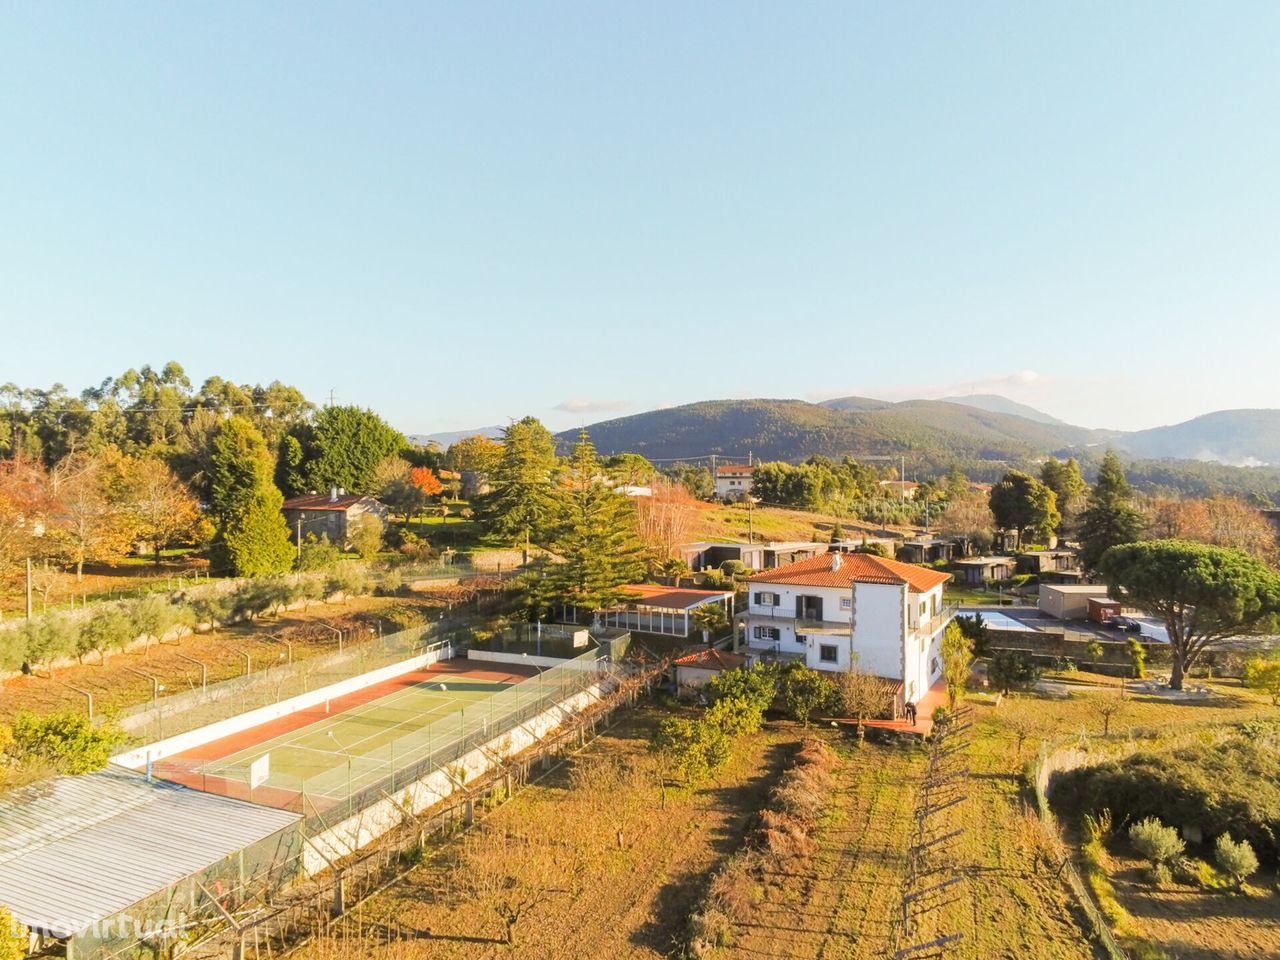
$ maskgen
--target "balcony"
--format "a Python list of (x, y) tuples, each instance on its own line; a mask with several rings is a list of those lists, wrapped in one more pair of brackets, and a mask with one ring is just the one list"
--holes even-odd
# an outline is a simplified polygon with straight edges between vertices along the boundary
[(937, 614), (929, 618), (917, 621), (910, 629), (917, 634), (931, 637), (946, 625), (955, 615), (958, 608), (957, 604), (944, 604)]

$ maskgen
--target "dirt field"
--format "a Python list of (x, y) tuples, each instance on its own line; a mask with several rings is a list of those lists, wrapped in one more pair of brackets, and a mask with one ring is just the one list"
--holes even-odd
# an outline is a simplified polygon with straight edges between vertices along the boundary
[(1272, 892), (1275, 874), (1261, 873), (1252, 878), (1250, 894), (1242, 896), (1179, 886), (1160, 890), (1152, 889), (1142, 880), (1143, 864), (1136, 860), (1114, 857), (1116, 868), (1111, 875), (1118, 899), (1141, 926), (1148, 937), (1179, 960), (1259, 960), (1280, 958), (1280, 895)]
[[(865, 523), (857, 519), (791, 509), (756, 506), (751, 513), (749, 522), (747, 506), (739, 504), (699, 503), (698, 517), (689, 532), (689, 539), (747, 541), (749, 529), (757, 541), (818, 540), (825, 542), (830, 538), (834, 522), (839, 522), (846, 537), (877, 536), (878, 528), (873, 524)], [(909, 532), (909, 528), (894, 528), (898, 533)]]
[(0, 689), (0, 720), (24, 709), (39, 713), (85, 710), (87, 700), (71, 686), (91, 690), (96, 712), (105, 714), (152, 699), (152, 682), (130, 669), (156, 676), (163, 687), (161, 696), (200, 686), (200, 667), (181, 658), (187, 656), (207, 664), (209, 683), (241, 675), (245, 672), (244, 651), (255, 671), (288, 656), (285, 645), (264, 638), (270, 634), (291, 640), (295, 661), (334, 650), (337, 641), (333, 633), (316, 625), (322, 619), (346, 630), (364, 631), (365, 638), (370, 637), (377, 611), (405, 601), (392, 598), (360, 597), (348, 601), (314, 605), (305, 613), (296, 610), (277, 619), (265, 619), (199, 634), (189, 635), (174, 643), (153, 644), (148, 652), (112, 653), (103, 665), (95, 656), (88, 663), (55, 669), (53, 679), (43, 676), (16, 676), (4, 681)]
[[(668, 788), (664, 810), (656, 761), (646, 748), (661, 711), (647, 707), (629, 714), (564, 770), (494, 810), (475, 831), (433, 855), (403, 881), (364, 904), (355, 925), (296, 954), (303, 960), (327, 960), (334, 957), (475, 958), (518, 956), (522, 958), (650, 958), (672, 956), (680, 950), (687, 917), (702, 894), (709, 871), (739, 844), (747, 823), (803, 733), (798, 727), (783, 724), (742, 742), (717, 781), (696, 789)], [(516, 927), (515, 949), (504, 943), (505, 927), (499, 906), (528, 908)], [(411, 940), (379, 948), (375, 940), (389, 920), (411, 931)]]

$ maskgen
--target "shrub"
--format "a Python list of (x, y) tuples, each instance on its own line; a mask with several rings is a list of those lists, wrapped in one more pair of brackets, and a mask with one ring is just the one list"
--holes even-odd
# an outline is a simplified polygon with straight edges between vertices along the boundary
[(298, 571), (318, 571), (331, 569), (341, 561), (341, 551), (336, 545), (332, 544), (326, 535), (318, 539), (314, 534), (309, 534), (304, 540), (300, 550), (297, 565)]
[(741, 668), (723, 672), (712, 678), (705, 689), (714, 698), (732, 697), (747, 701), (751, 706), (762, 714), (771, 706), (777, 694), (778, 671), (775, 665), (758, 664), (748, 668)]
[(166, 596), (156, 594), (150, 594), (135, 605), (132, 612), (133, 628), (135, 636), (144, 636), (159, 641), (174, 624), (174, 612), (173, 605)]
[(721, 911), (710, 907), (693, 915), (690, 921), (690, 949), (695, 957), (703, 957), (709, 955), (715, 949), (732, 946), (732, 924), (730, 918)]
[(1127, 653), (1131, 666), (1134, 678), (1143, 678), (1145, 674), (1146, 651), (1142, 644), (1134, 638), (1128, 638), (1127, 643)]
[(349, 523), (347, 536), (352, 548), (365, 561), (372, 561), (382, 549), (385, 530), (385, 524), (376, 516), (372, 514), (362, 513)]
[(707, 778), (727, 762), (730, 754), (730, 742), (723, 730), (717, 724), (702, 720), (691, 720), (679, 717), (668, 717), (659, 722), (657, 733), (650, 748), (662, 753), (667, 757), (673, 771), (679, 778), (687, 782), (696, 782)]
[(754, 874), (760, 868), (759, 855), (752, 851), (740, 851), (730, 857), (712, 879), (708, 894), (709, 904), (720, 910), (734, 921), (740, 923), (748, 921), (759, 898), (759, 885)]
[(402, 573), (399, 570), (391, 569), (384, 574), (381, 581), (380, 589), (383, 594), (389, 596), (393, 596), (399, 593), (403, 586), (404, 581)]
[(1122, 758), (1061, 773), (1056, 777), (1052, 800), (1055, 811), (1083, 816), (1110, 809), (1122, 823), (1132, 823), (1147, 817), (1161, 817), (1172, 823), (1197, 823), (1209, 837), (1228, 832), (1234, 838), (1247, 840), (1263, 862), (1275, 863), (1280, 832), (1280, 751), (1275, 750), (1275, 733), (1267, 732), (1251, 735), (1242, 730), (1219, 741), (1138, 752)]
[(1264, 692), (1271, 698), (1273, 705), (1280, 705), (1280, 659), (1255, 657), (1250, 659), (1245, 665), (1244, 682), (1246, 686)]
[(133, 623), (127, 615), (117, 607), (109, 606), (99, 611), (95, 611), (88, 621), (83, 624), (77, 643), (77, 653), (82, 657), (91, 652), (96, 652), (101, 657), (105, 656), (105, 651), (122, 649), (133, 637)]
[(732, 578), (745, 573), (747, 569), (746, 564), (739, 560), (730, 559), (723, 561), (720, 565), (720, 571), (726, 576)]
[(1029, 690), (1040, 679), (1040, 671), (1025, 652), (1017, 650), (1003, 650), (995, 653), (989, 661), (988, 676), (991, 685), (1004, 694), (1014, 690)]
[(39, 716), (25, 711), (16, 715), (11, 726), (13, 740), (9, 751), (20, 760), (37, 759), (50, 763), (58, 772), (70, 774), (88, 773), (106, 766), (113, 749), (124, 740), (124, 733), (114, 726), (95, 726), (89, 718), (80, 714), (58, 713)]
[(763, 715), (755, 704), (743, 697), (735, 696), (724, 696), (716, 699), (706, 712), (705, 720), (718, 726), (726, 735), (733, 736), (754, 733), (760, 729)]
[(333, 596), (340, 593), (349, 596), (363, 593), (367, 585), (367, 574), (364, 567), (356, 563), (342, 562), (333, 570), (328, 579), (326, 592), (327, 596)]
[(1229, 834), (1224, 833), (1217, 838), (1214, 850), (1214, 858), (1218, 868), (1232, 880), (1234, 888), (1239, 889), (1245, 880), (1259, 869), (1259, 861), (1253, 849), (1246, 840), (1233, 841)]
[(20, 960), (28, 956), (29, 934), (28, 929), (16, 919), (7, 907), (0, 906), (0, 960)]
[(830, 705), (833, 698), (834, 689), (830, 680), (817, 671), (794, 661), (780, 673), (779, 691), (788, 714), (791, 718), (807, 725), (812, 715)]
[(1155, 867), (1167, 867), (1185, 853), (1185, 844), (1174, 828), (1165, 825), (1155, 817), (1148, 817), (1130, 826), (1128, 833), (1131, 842), (1138, 853)]

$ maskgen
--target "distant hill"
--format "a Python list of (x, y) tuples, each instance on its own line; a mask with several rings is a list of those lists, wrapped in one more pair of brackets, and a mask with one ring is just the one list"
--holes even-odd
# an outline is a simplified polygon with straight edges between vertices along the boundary
[[(587, 428), (600, 453), (638, 452), (658, 462), (712, 456), (741, 459), (801, 461), (815, 455), (858, 458), (906, 456), (909, 474), (935, 475), (957, 465), (975, 480), (991, 481), (1013, 466), (1034, 470), (1047, 455), (1078, 457), (1087, 474), (1095, 468), (1103, 450), (1110, 445), (1125, 453), (1132, 479), (1146, 490), (1201, 493), (1218, 491), (1260, 496), (1280, 503), (1280, 469), (1242, 469), (1223, 464), (1280, 463), (1280, 411), (1225, 411), (1173, 426), (1131, 433), (1077, 427), (1040, 415), (1040, 419), (952, 401), (913, 400), (896, 403), (851, 396), (815, 404), (793, 399), (761, 399), (701, 402), (599, 422)], [(562, 449), (569, 450), (577, 434), (576, 429), (557, 436)]]
[(436, 433), (424, 435), (411, 435), (407, 438), (411, 443), (424, 446), (434, 442), (446, 448), (459, 440), (472, 436), (481, 435), (492, 438), (499, 438), (502, 434), (503, 427), (499, 426), (489, 426), (468, 430)]
[(954, 403), (974, 407), (992, 412), (1020, 416), (1039, 423), (1066, 426), (1065, 422), (1027, 405), (1016, 402), (1002, 396), (993, 394), (971, 394), (963, 396), (957, 396), (942, 398), (942, 402)]
[(1152, 458), (1180, 458), (1242, 466), (1280, 465), (1280, 409), (1242, 409), (1213, 412), (1185, 422), (1126, 434), (1118, 440), (1117, 446), (1134, 455)]
[[(1052, 425), (954, 403), (919, 400), (896, 403), (844, 397), (817, 405), (798, 400), (764, 399), (702, 402), (605, 421), (589, 427), (593, 442), (603, 454), (631, 451), (664, 460), (715, 455), (770, 460), (802, 460), (812, 455), (865, 457), (907, 455), (917, 462), (916, 469), (954, 463), (992, 462), (993, 467), (1105, 441), (1109, 434), (1066, 425)], [(571, 445), (575, 432), (560, 434), (563, 446)]]

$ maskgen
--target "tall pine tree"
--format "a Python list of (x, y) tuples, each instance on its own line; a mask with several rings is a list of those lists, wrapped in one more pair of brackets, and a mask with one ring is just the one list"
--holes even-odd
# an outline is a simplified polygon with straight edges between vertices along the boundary
[(542, 566), (539, 580), (529, 592), (530, 606), (545, 608), (549, 601), (592, 613), (619, 602), (623, 596), (620, 586), (638, 581), (645, 574), (647, 563), (645, 548), (638, 537), (634, 505), (628, 497), (611, 489), (607, 484), (594, 447), (584, 431), (575, 447), (564, 483), (557, 488), (557, 523), (552, 547), (564, 562)]
[(1095, 571), (1103, 554), (1111, 547), (1137, 541), (1141, 536), (1145, 524), (1143, 515), (1133, 505), (1132, 491), (1128, 483), (1120, 460), (1113, 451), (1108, 449), (1101, 464), (1096, 482), (1089, 495), (1087, 505), (1080, 518), (1081, 563), (1087, 571)]
[(554, 527), (558, 508), (557, 488), (555, 484), (557, 464), (554, 439), (548, 430), (535, 417), (525, 417), (504, 429), (502, 454), (489, 476), (490, 492), (482, 506), (482, 514), (490, 530), (498, 536), (515, 541), (529, 541), (545, 545)]

